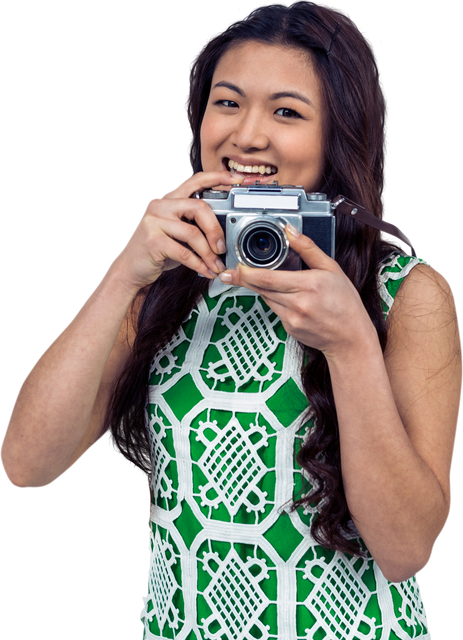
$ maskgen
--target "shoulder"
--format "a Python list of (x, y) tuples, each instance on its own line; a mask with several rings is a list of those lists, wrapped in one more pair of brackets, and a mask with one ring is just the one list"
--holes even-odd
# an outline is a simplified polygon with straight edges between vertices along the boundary
[(416, 258), (408, 262), (407, 266), (413, 265), (407, 274), (401, 277), (386, 319), (388, 342), (385, 353), (386, 359), (402, 364), (406, 355), (429, 363), (434, 359), (435, 364), (439, 359), (437, 352), (444, 358), (461, 357), (462, 335), (457, 295), (449, 278), (435, 266), (418, 262)]
[(404, 280), (408, 279), (411, 273), (418, 267), (426, 264), (423, 260), (396, 252), (394, 252), (381, 262), (378, 269), (378, 290), (384, 315), (386, 319), (393, 306), (397, 294)]
[(408, 262), (407, 266), (412, 267), (397, 282), (397, 287), (393, 297), (393, 302), (390, 306), (387, 321), (390, 326), (400, 320), (408, 325), (415, 325), (422, 328), (426, 326), (430, 328), (445, 325), (449, 322), (456, 321), (455, 305), (449, 284), (443, 276), (430, 266), (423, 262), (415, 259), (414, 263)]

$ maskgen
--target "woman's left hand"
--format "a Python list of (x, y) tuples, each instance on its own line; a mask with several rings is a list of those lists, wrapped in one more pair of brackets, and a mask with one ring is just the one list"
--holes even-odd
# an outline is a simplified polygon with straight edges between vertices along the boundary
[(272, 270), (246, 267), (240, 264), (236, 271), (227, 271), (219, 275), (221, 281), (256, 291), (280, 318), (286, 331), (303, 344), (321, 350), (329, 360), (341, 356), (359, 347), (359, 340), (368, 337), (377, 340), (374, 327), (356, 289), (337, 263), (327, 255), (309, 238), (287, 225), (285, 230), (291, 247), (311, 269), (296, 271)]

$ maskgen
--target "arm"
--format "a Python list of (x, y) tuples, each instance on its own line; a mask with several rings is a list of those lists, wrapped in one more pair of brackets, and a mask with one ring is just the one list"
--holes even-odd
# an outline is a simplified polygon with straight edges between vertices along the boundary
[(105, 407), (108, 401), (112, 384), (117, 377), (129, 352), (133, 336), (124, 320), (134, 295), (120, 287), (117, 274), (110, 270), (102, 282), (67, 329), (56, 340), (40, 359), (24, 383), (18, 397), (2, 447), (2, 457), (6, 472), (13, 483), (19, 486), (41, 486), (49, 483), (71, 466), (101, 435)]
[(388, 345), (384, 360), (375, 335), (361, 335), (351, 351), (328, 359), (339, 423), (343, 479), (346, 497), (352, 517), (368, 548), (388, 579), (398, 581), (408, 578), (422, 568), (429, 558), (433, 545), (447, 518), (450, 500), (450, 467), (458, 409), (461, 381), (460, 347), (454, 305), (447, 283), (427, 266), (417, 266), (409, 274), (401, 287), (388, 319)]
[[(26, 380), (19, 394), (2, 448), (2, 458), (6, 471), (12, 482), (20, 486), (39, 486), (51, 482), (73, 464), (100, 436), (111, 391), (129, 355), (134, 336), (127, 318), (127, 312), (138, 290), (156, 280), (164, 269), (170, 269), (181, 263), (209, 278), (213, 278), (221, 269), (216, 253), (221, 253), (222, 230), (210, 207), (202, 201), (188, 197), (195, 191), (221, 184), (231, 184), (237, 181), (227, 172), (197, 174), (163, 199), (152, 202), (127, 246), (111, 267), (102, 282), (70, 325), (41, 358)], [(197, 226), (188, 225), (184, 218), (196, 221)]]
[(460, 354), (455, 312), (451, 295), (445, 282), (427, 267), (416, 267), (408, 277), (390, 314), (388, 351), (383, 358), (375, 329), (355, 289), (336, 263), (322, 252), (306, 237), (292, 234), (287, 226), (291, 245), (310, 266), (310, 270), (291, 274), (244, 268), (219, 276), (257, 291), (280, 317), (288, 333), (304, 343), (323, 351), (329, 365), (339, 424), (343, 482), (350, 513), (368, 548), (387, 578), (393, 581), (406, 579), (423, 567), (429, 556), (433, 544), (446, 519), (449, 502), (449, 472), (460, 390)]

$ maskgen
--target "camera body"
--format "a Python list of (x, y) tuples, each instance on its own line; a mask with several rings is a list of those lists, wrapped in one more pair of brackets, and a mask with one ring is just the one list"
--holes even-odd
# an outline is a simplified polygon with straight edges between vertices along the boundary
[(198, 196), (208, 203), (216, 215), (224, 231), (226, 246), (225, 266), (229, 269), (235, 269), (239, 263), (253, 267), (288, 270), (299, 270), (307, 267), (290, 247), (284, 228), (287, 223), (291, 224), (296, 230), (311, 238), (326, 254), (334, 259), (335, 243), (335, 218), (331, 201), (327, 200), (326, 195), (321, 193), (306, 193), (302, 187), (298, 186), (271, 184), (261, 184), (257, 182), (251, 186), (233, 186), (229, 191), (206, 190)]

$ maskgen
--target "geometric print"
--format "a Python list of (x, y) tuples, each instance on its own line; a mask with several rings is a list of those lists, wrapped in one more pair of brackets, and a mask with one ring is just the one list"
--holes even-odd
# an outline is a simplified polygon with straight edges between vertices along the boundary
[(178, 611), (174, 606), (172, 597), (178, 587), (171, 569), (171, 565), (176, 562), (172, 547), (167, 541), (160, 538), (159, 531), (157, 531), (155, 536), (151, 535), (151, 545), (153, 562), (151, 564), (149, 579), (149, 592), (147, 598), (144, 599), (145, 605), (145, 609), (143, 613), (147, 620), (152, 620), (155, 616), (162, 631), (167, 621), (169, 627), (172, 629), (178, 628)]
[[(363, 615), (363, 611), (368, 599), (368, 591), (360, 578), (369, 565), (363, 559), (360, 568), (354, 569), (352, 561), (342, 554), (337, 554), (330, 563), (320, 562), (319, 560), (307, 561), (305, 578), (309, 579), (321, 573), (316, 582), (315, 587), (304, 603), (318, 621), (317, 630), (322, 629), (328, 637), (344, 639), (348, 637), (361, 623), (369, 621)], [(374, 638), (373, 629), (371, 629), (369, 635)]]
[[(255, 445), (251, 439), (256, 434), (260, 435), (257, 448), (266, 443), (267, 439), (265, 432), (262, 428), (252, 425), (252, 430), (245, 432), (236, 418), (232, 418), (221, 433), (217, 426), (217, 421), (201, 423), (197, 438), (206, 445), (206, 449), (197, 464), (203, 471), (209, 481), (207, 485), (200, 487), (203, 504), (209, 504), (217, 509), (221, 501), (225, 503), (230, 513), (235, 515), (241, 505), (246, 504), (248, 510), (263, 510), (262, 505), (266, 495), (257, 487), (257, 482), (265, 474), (265, 468), (255, 451)], [(257, 502), (252, 503), (248, 498), (251, 491), (257, 498)], [(213, 498), (207, 497), (211, 489), (214, 494)]]
[[(307, 481), (295, 459), (295, 452), (313, 425), (300, 377), (300, 354), (297, 343), (286, 334), (279, 319), (256, 293), (243, 288), (223, 287), (218, 296), (205, 294), (169, 344), (152, 360), (146, 422), (152, 459), (151, 490), (151, 556), (148, 590), (142, 613), (145, 640), (168, 638), (183, 640), (362, 640), (429, 639), (425, 612), (415, 578), (400, 584), (389, 584), (370, 555), (361, 559), (323, 548), (310, 537), (310, 522), (318, 509), (290, 511), (291, 502), (307, 488)], [(381, 266), (378, 285), (385, 315), (390, 308), (402, 279), (419, 260), (396, 254)]]
[[(269, 603), (267, 598), (259, 586), (259, 582), (266, 577), (267, 572), (264, 561), (249, 557), (246, 562), (242, 561), (236, 551), (232, 548), (223, 561), (216, 553), (204, 554), (203, 558), (205, 571), (213, 577), (203, 595), (214, 612), (206, 619), (202, 619), (202, 624), (206, 638), (225, 637), (230, 640), (236, 639), (246, 640), (254, 627), (258, 628), (261, 638), (268, 637), (267, 627), (259, 621), (259, 615), (265, 610)], [(219, 629), (212, 633), (209, 626), (218, 625)], [(212, 568), (215, 563), (216, 569)]]
[[(253, 378), (260, 380), (271, 380), (275, 364), (269, 360), (269, 354), (273, 353), (276, 347), (277, 339), (257, 298), (250, 312), (244, 313), (242, 307), (227, 308), (221, 324), (228, 328), (228, 333), (223, 339), (217, 342), (217, 347), (222, 358), (214, 363), (210, 362), (208, 366), (208, 377), (218, 378), (223, 382), (226, 376), (231, 376), (237, 384), (246, 382)], [(225, 368), (226, 372), (221, 374), (216, 371)]]

